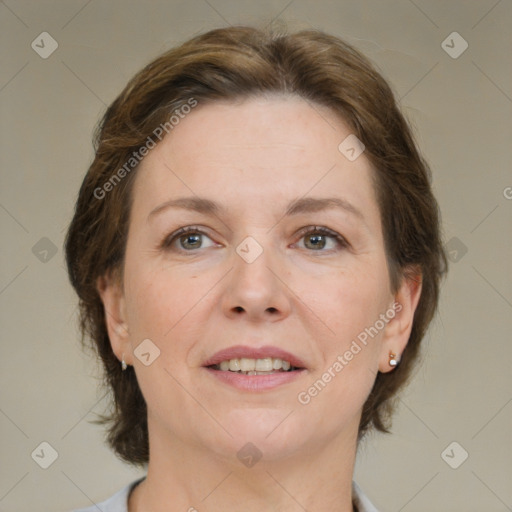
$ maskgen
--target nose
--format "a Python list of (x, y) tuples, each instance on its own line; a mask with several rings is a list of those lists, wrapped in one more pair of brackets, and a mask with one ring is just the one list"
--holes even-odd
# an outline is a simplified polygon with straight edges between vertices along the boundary
[[(290, 300), (292, 294), (286, 283), (286, 278), (283, 266), (278, 264), (277, 257), (271, 254), (271, 249), (267, 248), (260, 253), (254, 260), (250, 257), (245, 257), (242, 247), (240, 252), (234, 253), (234, 268), (229, 274), (222, 301), (222, 308), (225, 315), (231, 318), (245, 317), (249, 321), (253, 322), (268, 321), (274, 322), (284, 319), (290, 314), (291, 308)], [(254, 252), (254, 245), (249, 249)]]

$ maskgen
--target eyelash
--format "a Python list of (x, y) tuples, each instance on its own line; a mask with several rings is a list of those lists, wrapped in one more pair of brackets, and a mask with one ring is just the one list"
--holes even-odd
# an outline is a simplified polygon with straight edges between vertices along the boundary
[[(299, 240), (308, 235), (323, 235), (335, 239), (340, 249), (349, 248), (349, 244), (344, 237), (334, 231), (322, 226), (309, 226), (299, 230)], [(161, 248), (165, 250), (172, 250), (172, 244), (182, 236), (192, 233), (193, 234), (200, 234), (212, 238), (203, 230), (197, 226), (189, 226), (187, 227), (183, 227), (166, 237), (161, 244)], [(187, 250), (179, 247), (178, 251), (184, 253), (193, 253), (196, 249)], [(320, 252), (329, 253), (337, 249), (323, 250), (321, 249), (317, 251), (313, 250), (309, 250), (309, 252)]]
[[(311, 226), (303, 228), (299, 232), (299, 240), (308, 235), (317, 234), (326, 236), (331, 238), (335, 240), (340, 248), (348, 248), (349, 245), (345, 238), (336, 232), (328, 228), (321, 226)], [(332, 252), (332, 248), (331, 250), (321, 250), (315, 251), (311, 250), (310, 252), (324, 252), (328, 253)]]

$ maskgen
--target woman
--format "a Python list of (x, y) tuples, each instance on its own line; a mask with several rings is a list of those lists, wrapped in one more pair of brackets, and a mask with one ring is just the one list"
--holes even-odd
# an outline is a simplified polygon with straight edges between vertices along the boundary
[(90, 336), (104, 364), (106, 381), (113, 394), (113, 413), (105, 420), (109, 425), (109, 444), (120, 458), (132, 464), (147, 465), (147, 476), (128, 485), (107, 501), (84, 510), (151, 512), (187, 510), (376, 511), (352, 478), (358, 443), (371, 428), (388, 432), (394, 397), (410, 376), (423, 337), (437, 307), (440, 280), (447, 266), (440, 237), (438, 206), (430, 188), (430, 175), (387, 83), (361, 54), (339, 39), (314, 30), (276, 36), (246, 26), (209, 31), (162, 55), (137, 74), (107, 110), (97, 135), (96, 155), (82, 185), (65, 245), (70, 279), (80, 299), (82, 330)]

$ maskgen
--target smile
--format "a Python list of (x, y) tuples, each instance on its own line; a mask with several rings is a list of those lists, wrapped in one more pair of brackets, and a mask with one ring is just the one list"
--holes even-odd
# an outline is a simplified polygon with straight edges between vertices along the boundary
[(273, 389), (292, 382), (299, 377), (308, 373), (305, 363), (295, 355), (278, 347), (268, 346), (258, 348), (247, 346), (238, 345), (220, 351), (204, 362), (203, 366), (216, 381), (242, 391), (256, 392), (269, 391)]
[(266, 375), (281, 372), (287, 372), (297, 370), (289, 361), (278, 358), (267, 357), (267, 358), (256, 359), (248, 358), (235, 358), (223, 361), (218, 364), (213, 365), (213, 369), (221, 371), (228, 371), (248, 375)]

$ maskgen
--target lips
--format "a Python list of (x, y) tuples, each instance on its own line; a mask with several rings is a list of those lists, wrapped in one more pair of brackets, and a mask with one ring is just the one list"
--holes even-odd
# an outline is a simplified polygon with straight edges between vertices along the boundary
[(214, 367), (224, 361), (227, 361), (235, 359), (267, 359), (265, 358), (279, 359), (289, 362), (295, 369), (305, 369), (306, 367), (305, 363), (295, 355), (287, 351), (274, 346), (252, 347), (240, 345), (227, 348), (216, 353), (203, 363), (203, 367)]
[[(278, 389), (282, 386), (290, 385), (308, 373), (305, 363), (295, 355), (278, 347), (266, 346), (256, 348), (247, 346), (238, 345), (217, 352), (205, 362), (203, 367), (213, 380), (224, 386), (246, 393), (270, 392)], [(254, 372), (248, 369), (254, 365)], [(272, 369), (268, 366), (271, 361)], [(242, 370), (247, 367), (247, 371)]]
[[(203, 367), (211, 377), (225, 386), (247, 393), (269, 392), (292, 383), (308, 373), (305, 363), (296, 355), (277, 347), (267, 346), (257, 348), (241, 345), (237, 345), (217, 352), (203, 363)], [(273, 364), (269, 371), (269, 362)], [(254, 364), (254, 370), (250, 370)]]

